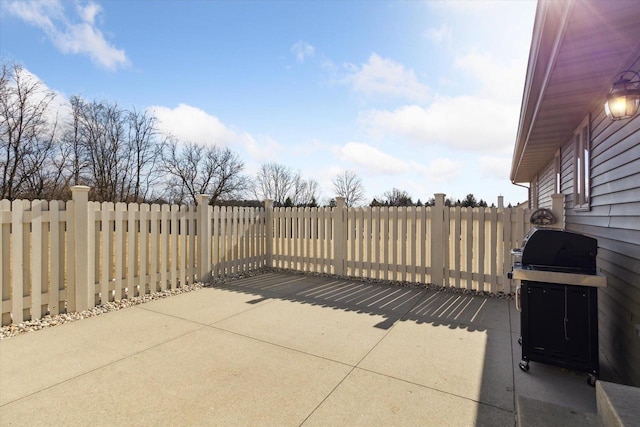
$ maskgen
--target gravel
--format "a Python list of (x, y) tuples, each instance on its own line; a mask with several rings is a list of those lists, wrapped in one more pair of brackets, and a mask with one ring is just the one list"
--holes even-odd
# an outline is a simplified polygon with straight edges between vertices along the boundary
[[(295, 270), (268, 268), (263, 268), (247, 272), (232, 274), (215, 278), (207, 283), (196, 283), (183, 286), (176, 289), (162, 291), (110, 302), (79, 312), (73, 312), (55, 315), (48, 315), (36, 320), (30, 320), (19, 323), (0, 327), (0, 340), (87, 318), (141, 304), (200, 289), (204, 287), (215, 287), (230, 281), (270, 273), (283, 273), (295, 275), (302, 275), (340, 279), (346, 279), (342, 276), (320, 273), (302, 272)], [(505, 299), (513, 299), (513, 293), (506, 294), (501, 292), (495, 294), (490, 292), (439, 286), (433, 284), (402, 281), (394, 281), (354, 277), (345, 277), (349, 280), (419, 289), (427, 289), (436, 291)]]

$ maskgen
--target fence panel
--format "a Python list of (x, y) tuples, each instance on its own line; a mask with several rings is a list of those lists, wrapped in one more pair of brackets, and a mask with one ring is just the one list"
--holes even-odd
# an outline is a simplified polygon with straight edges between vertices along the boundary
[(66, 203), (54, 201), (0, 201), (0, 283), (2, 287), (2, 325), (78, 309), (185, 285), (206, 276), (239, 273), (265, 266), (377, 279), (411, 281), (495, 292), (511, 292), (511, 282), (505, 277), (511, 266), (510, 248), (519, 247), (529, 227), (529, 209), (444, 207), (444, 195), (436, 195), (436, 206), (399, 208), (347, 208), (339, 197), (335, 208), (272, 208), (270, 202), (267, 208), (210, 207), (206, 196), (198, 197), (198, 206), (96, 203), (79, 196), (88, 194), (87, 188), (74, 191), (74, 199)]

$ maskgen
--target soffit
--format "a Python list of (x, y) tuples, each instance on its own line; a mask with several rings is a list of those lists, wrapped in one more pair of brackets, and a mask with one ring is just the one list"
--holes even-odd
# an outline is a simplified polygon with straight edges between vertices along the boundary
[(512, 182), (531, 182), (537, 173), (553, 159), (555, 151), (568, 140), (587, 114), (604, 102), (616, 73), (632, 62), (640, 47), (640, 1), (588, 1), (541, 2), (536, 18), (537, 22), (535, 26), (520, 121), (512, 165), (511, 178)]

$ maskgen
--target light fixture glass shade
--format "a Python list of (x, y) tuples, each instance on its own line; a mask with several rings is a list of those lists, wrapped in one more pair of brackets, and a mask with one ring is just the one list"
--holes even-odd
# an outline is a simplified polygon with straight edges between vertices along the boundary
[(632, 95), (617, 95), (613, 94), (608, 97), (604, 107), (607, 116), (612, 120), (619, 120), (631, 118), (636, 114), (640, 106), (640, 97)]
[(606, 115), (612, 120), (621, 120), (631, 118), (637, 113), (640, 106), (640, 76), (637, 72), (628, 70), (620, 73), (618, 79), (613, 84), (610, 93), (607, 97), (604, 107)]

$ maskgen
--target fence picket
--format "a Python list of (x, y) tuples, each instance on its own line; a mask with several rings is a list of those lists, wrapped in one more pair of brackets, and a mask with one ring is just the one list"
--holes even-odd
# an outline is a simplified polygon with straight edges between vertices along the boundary
[(227, 228), (227, 223), (226, 219), (227, 207), (221, 207), (219, 211), (219, 224), (218, 247), (219, 254), (218, 263), (218, 274), (222, 275), (226, 274), (225, 267), (226, 269), (226, 261), (227, 257), (226, 250), (226, 239), (229, 234)]
[(115, 208), (115, 218), (114, 222), (115, 236), (115, 249), (114, 253), (115, 269), (114, 294), (114, 300), (122, 300), (124, 297), (124, 288), (123, 284), (124, 274), (124, 263), (125, 251), (123, 250), (125, 241), (125, 224), (124, 220), (126, 205), (123, 203), (116, 203)]
[(453, 208), (452, 220), (454, 224), (453, 229), (453, 234), (452, 238), (454, 239), (453, 252), (453, 264), (452, 266), (454, 282), (454, 287), (459, 288), (460, 287), (461, 277), (460, 271), (462, 266), (461, 263), (461, 249), (460, 244), (462, 236), (461, 235), (461, 214), (460, 207), (458, 206)]
[(64, 285), (64, 254), (63, 250), (64, 244), (64, 238), (60, 235), (64, 233), (64, 227), (60, 227), (59, 204), (61, 203), (57, 201), (51, 201), (49, 204), (50, 226), (51, 263), (49, 293), (49, 314), (56, 315), (60, 313), (60, 297), (59, 293), (61, 285)]
[(427, 283), (427, 252), (426, 248), (427, 242), (427, 221), (426, 217), (427, 213), (427, 207), (419, 207), (417, 211), (417, 220), (418, 226), (417, 230), (419, 230), (416, 234), (419, 241), (419, 249), (420, 253), (419, 258), (419, 281), (423, 283)]
[(304, 228), (305, 250), (304, 256), (305, 260), (305, 265), (306, 271), (313, 271), (313, 268), (311, 266), (311, 242), (313, 241), (313, 237), (311, 233), (311, 213), (309, 208), (305, 207), (303, 212), (304, 218)]
[(466, 226), (466, 239), (465, 243), (466, 251), (466, 268), (465, 275), (467, 279), (466, 288), (470, 291), (473, 287), (473, 248), (474, 242), (473, 235), (474, 237), (473, 220), (473, 209), (469, 207), (465, 208)]
[(187, 205), (182, 205), (179, 209), (179, 245), (178, 243), (179, 257), (178, 261), (179, 267), (179, 282), (181, 286), (184, 286), (187, 282), (191, 283), (191, 279), (187, 280), (187, 267), (186, 263), (187, 259), (186, 255), (187, 251)]
[(408, 275), (406, 279), (414, 282), (418, 282), (417, 276), (416, 271), (417, 273), (417, 246), (418, 242), (417, 227), (417, 213), (418, 207), (410, 207), (407, 213), (407, 218), (408, 226), (407, 230), (408, 236), (410, 242), (409, 251)]
[[(202, 236), (198, 236), (197, 225), (197, 220), (198, 210), (203, 209), (207, 218), (204, 222), (208, 221), (209, 206), (207, 202), (204, 206), (191, 206), (189, 210), (189, 218), (188, 222), (189, 226), (188, 235), (189, 246), (188, 257), (189, 262), (188, 269), (188, 273), (191, 282), (195, 282), (196, 278), (201, 281), (205, 279), (199, 275), (196, 270), (197, 262), (199, 256), (196, 252), (196, 237), (202, 238), (204, 242), (210, 242), (211, 240), (207, 228)], [(207, 265), (207, 260), (202, 262)]]
[(161, 263), (160, 272), (160, 290), (164, 292), (167, 288), (169, 273), (169, 247), (170, 235), (169, 231), (170, 225), (170, 205), (164, 204), (161, 209), (161, 219), (160, 226), (161, 230), (160, 237), (160, 265)]
[(496, 208), (490, 208), (490, 242), (489, 246), (490, 250), (490, 255), (489, 259), (490, 263), (490, 290), (493, 294), (497, 292), (497, 269), (499, 260), (498, 259), (498, 247), (497, 224), (497, 212)]
[(152, 292), (149, 280), (149, 254), (150, 208), (149, 204), (141, 204), (140, 207), (139, 225), (140, 223), (139, 246), (139, 260), (138, 275), (139, 279), (138, 283), (139, 287), (139, 294), (142, 296), (148, 293), (146, 291)]
[(31, 261), (30, 265), (31, 269), (31, 319), (38, 319), (42, 317), (43, 313), (42, 307), (43, 271), (44, 267), (43, 260), (42, 239), (43, 241), (42, 214), (42, 209), (43, 201), (39, 200), (32, 200), (31, 205)]
[(241, 210), (241, 216), (242, 230), (241, 234), (242, 238), (242, 244), (243, 252), (241, 258), (241, 268), (242, 272), (250, 270), (251, 261), (250, 260), (251, 258), (249, 245), (250, 241), (250, 217), (248, 209), (243, 207)]
[(26, 203), (22, 200), (17, 200), (12, 203), (12, 233), (11, 237), (12, 269), (11, 279), (12, 285), (12, 319), (14, 323), (20, 323), (24, 321), (23, 312), (23, 284), (24, 282), (23, 267), (25, 248), (23, 248), (23, 214)]
[(129, 203), (127, 208), (126, 231), (127, 246), (126, 255), (126, 276), (127, 298), (131, 299), (136, 296), (137, 287), (135, 283), (137, 260), (137, 244), (138, 230), (136, 220), (136, 213), (138, 210), (138, 205), (133, 203)]
[(226, 229), (225, 234), (226, 238), (224, 239), (225, 247), (225, 274), (233, 274), (233, 242), (234, 238), (233, 225), (234, 225), (233, 220), (233, 207), (226, 207), (225, 219)]
[(113, 243), (114, 223), (109, 216), (114, 209), (113, 203), (107, 202), (103, 202), (101, 208), (101, 225), (102, 229), (101, 236), (101, 274), (100, 283), (101, 305), (111, 301), (111, 297), (112, 293), (110, 287), (112, 276), (113, 256)]
[(169, 286), (171, 290), (179, 288), (177, 282), (179, 269), (178, 248), (179, 220), (179, 205), (171, 205), (170, 218), (170, 255), (171, 259), (169, 264), (170, 266), (170, 281)]
[(504, 282), (504, 293), (511, 293), (511, 281), (506, 277), (511, 268), (511, 256), (510, 252), (512, 248), (512, 232), (511, 209), (503, 209), (503, 218), (502, 222), (503, 226), (501, 229), (503, 230), (503, 253), (504, 251), (502, 274)]
[(383, 272), (382, 278), (385, 280), (389, 280), (390, 263), (389, 254), (389, 247), (390, 243), (389, 232), (389, 209), (385, 207), (381, 208), (380, 215), (380, 244), (382, 248), (382, 262), (380, 266)]
[(372, 235), (371, 244), (371, 269), (370, 276), (376, 279), (380, 279), (380, 232), (379, 234), (380, 226), (380, 207), (371, 207), (371, 237)]
[(158, 227), (160, 219), (160, 205), (155, 204), (151, 205), (150, 220), (150, 271), (149, 288), (152, 293), (158, 291), (159, 269), (158, 265), (160, 249), (158, 240), (160, 235)]
[(485, 254), (486, 250), (485, 243), (486, 236), (485, 215), (485, 207), (480, 207), (478, 208), (473, 208), (478, 210), (478, 254), (477, 258), (478, 262), (478, 290), (485, 291), (484, 285), (485, 281)]
[(315, 210), (316, 214), (316, 231), (317, 241), (315, 247), (315, 253), (314, 251), (316, 269), (315, 271), (319, 273), (324, 273), (326, 272), (324, 259), (328, 257), (325, 256), (324, 246), (326, 241), (325, 230), (325, 216), (326, 208), (319, 208)]

